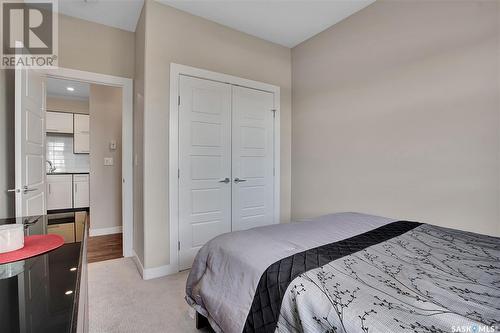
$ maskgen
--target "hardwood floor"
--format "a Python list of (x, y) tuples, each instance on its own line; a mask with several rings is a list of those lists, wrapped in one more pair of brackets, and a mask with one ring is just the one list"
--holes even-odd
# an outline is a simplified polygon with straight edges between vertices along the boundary
[(122, 258), (122, 234), (121, 233), (117, 234), (89, 237), (88, 242), (88, 263), (108, 260), (113, 259)]

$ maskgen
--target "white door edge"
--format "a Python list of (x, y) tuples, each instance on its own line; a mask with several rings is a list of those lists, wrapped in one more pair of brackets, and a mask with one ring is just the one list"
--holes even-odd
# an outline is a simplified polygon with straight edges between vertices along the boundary
[(179, 109), (178, 105), (179, 87), (179, 81), (180, 75), (184, 75), (232, 84), (254, 89), (270, 92), (274, 94), (275, 115), (274, 128), (274, 165), (275, 169), (274, 186), (274, 224), (280, 223), (280, 87), (265, 83), (193, 67), (174, 63), (170, 63), (170, 70), (169, 136), (169, 172), (168, 176), (169, 182), (169, 227), (170, 241), (169, 266), (174, 267), (174, 272), (179, 272), (179, 184), (178, 179), (179, 157)]
[(45, 106), (45, 88), (44, 75), (38, 70), (20, 67), (16, 67), (15, 72), (15, 174), (15, 189), (8, 189), (15, 192), (16, 212), (17, 217), (40, 215), (44, 214), (46, 210), (46, 199), (45, 190), (46, 184), (45, 161), (45, 122), (44, 118)]

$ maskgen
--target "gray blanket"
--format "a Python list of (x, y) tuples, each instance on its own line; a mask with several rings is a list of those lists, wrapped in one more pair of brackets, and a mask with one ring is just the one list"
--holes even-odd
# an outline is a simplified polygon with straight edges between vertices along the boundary
[[(500, 317), (500, 240), (496, 238), (426, 225), (422, 225), (409, 232), (303, 273), (291, 282), (282, 301), (277, 328), (278, 332), (398, 332), (402, 331), (423, 332), (490, 332)], [(188, 303), (208, 318), (216, 332), (242, 332), (261, 276), (271, 264), (297, 253), (358, 235), (390, 223), (395, 220), (361, 214), (343, 213), (329, 215), (309, 222), (270, 226), (222, 235), (207, 243), (197, 255), (188, 279), (186, 290)]]
[(299, 252), (357, 235), (395, 221), (392, 219), (356, 213), (340, 213), (323, 216), (307, 222), (283, 224), (256, 228), (244, 231), (228, 233), (217, 237), (202, 247), (196, 257), (189, 275), (186, 288), (186, 301), (200, 313), (208, 318), (212, 327), (218, 332), (235, 333), (242, 333), (260, 277), (268, 266), (279, 260)]
[(277, 328), (279, 332), (495, 332), (500, 320), (500, 239), (496, 238), (428, 225), (422, 225), (402, 235), (331, 262), (323, 266), (301, 274), (290, 283), (283, 299)]

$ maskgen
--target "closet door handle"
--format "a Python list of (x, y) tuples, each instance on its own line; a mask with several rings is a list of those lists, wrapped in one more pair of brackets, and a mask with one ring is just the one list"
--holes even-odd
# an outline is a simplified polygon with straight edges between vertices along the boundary
[(219, 183), (226, 183), (226, 184), (230, 182), (230, 178), (227, 178), (227, 177), (219, 181)]
[(248, 181), (244, 179), (239, 179), (238, 177), (234, 179), (235, 184), (236, 183), (244, 182)]

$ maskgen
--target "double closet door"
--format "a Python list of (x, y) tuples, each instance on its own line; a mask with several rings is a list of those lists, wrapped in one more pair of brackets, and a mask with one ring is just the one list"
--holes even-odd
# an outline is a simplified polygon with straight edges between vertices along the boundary
[(274, 110), (274, 94), (272, 93), (224, 83), (180, 75), (179, 132), (179, 258), (181, 270), (191, 267), (194, 257), (201, 246), (211, 239), (220, 234), (274, 223)]

